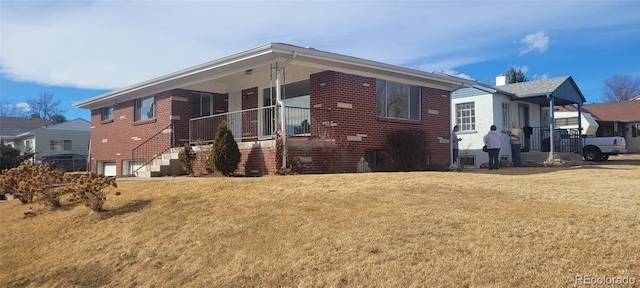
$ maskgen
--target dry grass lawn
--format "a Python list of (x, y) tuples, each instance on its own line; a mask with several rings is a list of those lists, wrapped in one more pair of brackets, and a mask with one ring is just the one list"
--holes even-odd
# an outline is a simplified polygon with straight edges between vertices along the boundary
[[(174, 178), (147, 180), (118, 180), (120, 196), (108, 195), (105, 213), (95, 213), (83, 206), (68, 204), (53, 212), (37, 204), (21, 205), (18, 200), (0, 203), (0, 287), (402, 287), (559, 287), (584, 286), (575, 282), (576, 275), (595, 277), (634, 277), (636, 288), (640, 283), (640, 165), (608, 164), (568, 168), (509, 168), (496, 171), (384, 173), (329, 175), (270, 176), (259, 178)], [(36, 211), (36, 217), (24, 217), (24, 211)]]

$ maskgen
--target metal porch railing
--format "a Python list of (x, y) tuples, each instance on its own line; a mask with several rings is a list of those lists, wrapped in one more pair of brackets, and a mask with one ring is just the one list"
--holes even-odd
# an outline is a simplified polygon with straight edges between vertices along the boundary
[[(217, 114), (190, 119), (189, 124), (189, 143), (194, 144), (199, 142), (212, 143), (215, 138), (217, 131), (219, 125), (225, 120), (234, 137), (237, 142), (248, 140), (274, 139), (276, 134), (276, 119), (275, 114), (276, 105)], [(331, 132), (331, 110), (326, 108), (315, 108), (285, 107), (285, 132), (288, 137), (320, 137), (324, 138), (329, 136)]]
[[(523, 152), (546, 152), (550, 151), (551, 143), (550, 138), (549, 127), (524, 127), (522, 128), (524, 139), (522, 146)], [(581, 153), (580, 142), (580, 132), (576, 129), (556, 129), (554, 136), (554, 152), (562, 152)]]
[(174, 124), (172, 123), (158, 132), (154, 135), (133, 149), (132, 150), (131, 165), (138, 166), (134, 168), (130, 168), (131, 172), (131, 175), (135, 175), (135, 173), (153, 161), (157, 157), (168, 151), (176, 145), (174, 128)]

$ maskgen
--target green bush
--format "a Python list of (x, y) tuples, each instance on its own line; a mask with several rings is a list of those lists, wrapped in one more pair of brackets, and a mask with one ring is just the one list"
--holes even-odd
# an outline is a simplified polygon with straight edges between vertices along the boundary
[(227, 122), (223, 121), (218, 128), (209, 159), (211, 168), (215, 171), (219, 172), (224, 175), (228, 176), (237, 169), (241, 155), (237, 144), (234, 139), (232, 132), (227, 127)]
[(20, 155), (20, 151), (8, 145), (3, 145), (1, 146), (0, 147), (0, 172), (1, 170), (10, 169), (16, 167), (20, 164), (19, 162), (15, 161), (18, 156)]
[(195, 161), (196, 155), (191, 147), (189, 143), (185, 143), (184, 147), (183, 148), (179, 153), (179, 159), (183, 170), (188, 174), (193, 175), (193, 162)]

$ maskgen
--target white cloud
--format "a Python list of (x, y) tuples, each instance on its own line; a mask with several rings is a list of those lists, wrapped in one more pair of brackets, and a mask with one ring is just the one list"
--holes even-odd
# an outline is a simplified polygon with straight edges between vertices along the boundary
[(533, 75), (533, 80), (540, 80), (547, 79), (549, 78), (549, 74), (547, 73), (543, 73), (545, 74), (537, 74)]
[(524, 43), (528, 47), (522, 51), (521, 51), (519, 55), (526, 54), (533, 51), (537, 51), (541, 53), (546, 51), (549, 46), (549, 37), (543, 32), (535, 32), (537, 33), (530, 34), (521, 39), (518, 43)]
[[(281, 42), (405, 66), (416, 65), (429, 68), (424, 71), (453, 71), (462, 65), (505, 56), (506, 45), (528, 31), (562, 29), (569, 31), (618, 23), (639, 23), (632, 3), (591, 1), (576, 5), (573, 1), (563, 2), (478, 2), (440, 1), (390, 2), (333, 1), (328, 4), (320, 1), (280, 2), (252, 1), (99, 1), (0, 1), (2, 36), (2, 52), (0, 56), (0, 72), (7, 78), (50, 85), (100, 89), (119, 88), (271, 42)], [(525, 37), (526, 51), (542, 51), (548, 47), (548, 36)], [(447, 59), (469, 59), (450, 65), (439, 65)]]
[(524, 65), (525, 66), (513, 66), (513, 67), (516, 71), (520, 70), (523, 73), (527, 73), (529, 70), (528, 66)]
[(32, 109), (29, 104), (22, 102), (15, 104), (15, 107), (21, 111), (26, 112), (28, 112), (32, 110)]
[(459, 71), (451, 70), (444, 70), (446, 71), (441, 71), (441, 73), (461, 78), (472, 80), (476, 80), (476, 79), (467, 74), (458, 72)]

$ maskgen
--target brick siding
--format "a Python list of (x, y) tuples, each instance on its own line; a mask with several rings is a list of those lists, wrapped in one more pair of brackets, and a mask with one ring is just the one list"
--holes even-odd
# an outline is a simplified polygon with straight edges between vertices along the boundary
[[(398, 130), (422, 130), (427, 136), (427, 145), (431, 164), (440, 165), (448, 165), (450, 161), (449, 152), (450, 110), (449, 91), (425, 87), (421, 87), (421, 120), (417, 121), (381, 118), (376, 116), (376, 79), (331, 71), (325, 71), (310, 75), (310, 107), (331, 108), (331, 123), (331, 132), (326, 139), (320, 140), (331, 144), (314, 147), (298, 146), (288, 148), (289, 158), (302, 157), (302, 171), (306, 173), (333, 173), (356, 172), (357, 163), (368, 150), (388, 150), (387, 133)], [(123, 160), (130, 160), (132, 149), (170, 124), (175, 124), (176, 140), (180, 142), (188, 138), (191, 109), (190, 90), (177, 89), (156, 94), (156, 118), (142, 123), (134, 123), (134, 100), (119, 103), (115, 105), (113, 121), (101, 122), (101, 109), (92, 110), (92, 139), (91, 155), (92, 171), (97, 172), (97, 161), (114, 161), (117, 165), (117, 173), (121, 176)], [(275, 173), (277, 152), (273, 146), (255, 146), (251, 148), (241, 149), (242, 157), (237, 173), (249, 175), (265, 175)], [(257, 87), (242, 90), (242, 109), (258, 108), (259, 104), (259, 92)], [(324, 119), (311, 109), (312, 124), (318, 125), (316, 119)], [(196, 161), (196, 171), (205, 172), (204, 161)], [(242, 132), (257, 135), (257, 125), (250, 125), (252, 130)], [(244, 141), (254, 141), (258, 139), (248, 139)]]

